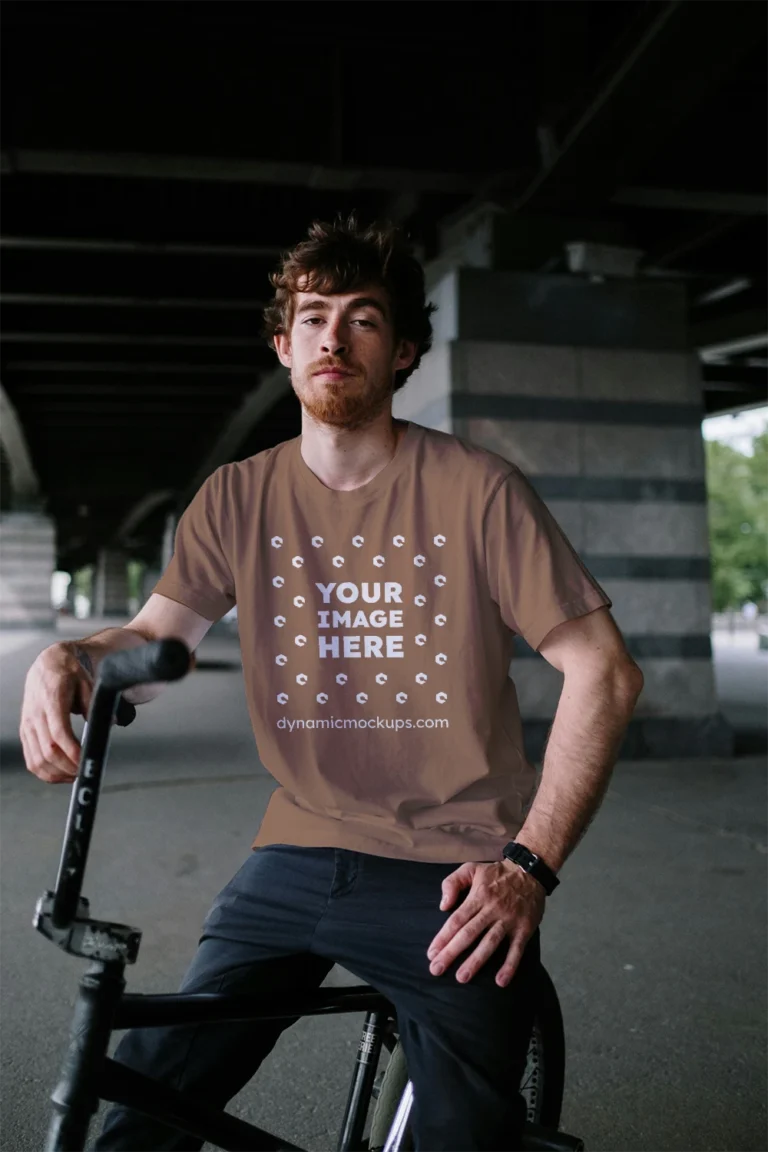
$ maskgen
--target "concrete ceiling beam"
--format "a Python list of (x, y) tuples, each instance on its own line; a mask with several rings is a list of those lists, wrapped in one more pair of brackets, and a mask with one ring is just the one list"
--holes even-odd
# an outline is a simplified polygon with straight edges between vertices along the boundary
[[(33, 174), (125, 177), (129, 178), (190, 180), (306, 188), (331, 191), (379, 191), (448, 194), (474, 192), (479, 178), (471, 173), (390, 168), (364, 168), (342, 165), (331, 166), (300, 162), (126, 153), (85, 152), (19, 149), (0, 152), (0, 172), (5, 175), (21, 173)], [(506, 178), (502, 175), (496, 178), (503, 186)], [(518, 177), (509, 174), (510, 185)]]

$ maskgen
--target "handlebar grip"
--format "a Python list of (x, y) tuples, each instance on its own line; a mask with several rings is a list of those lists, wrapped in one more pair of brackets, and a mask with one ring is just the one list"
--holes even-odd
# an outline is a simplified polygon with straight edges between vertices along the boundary
[(151, 641), (137, 648), (112, 653), (103, 659), (99, 668), (99, 679), (104, 688), (116, 691), (123, 691), (138, 684), (173, 681), (183, 678), (190, 669), (191, 655), (188, 647), (179, 639), (164, 639), (157, 641)]

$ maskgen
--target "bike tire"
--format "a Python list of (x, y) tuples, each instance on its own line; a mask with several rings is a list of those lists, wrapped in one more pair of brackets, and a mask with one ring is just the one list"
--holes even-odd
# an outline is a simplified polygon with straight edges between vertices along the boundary
[[(553, 982), (542, 965), (540, 970), (536, 1012), (525, 1067), (518, 1090), (526, 1100), (526, 1122), (556, 1130), (559, 1126), (564, 1088), (565, 1058), (565, 1042), (562, 1012)], [(382, 1152), (400, 1101), (409, 1079), (404, 1051), (399, 1038), (384, 1072), (372, 1118), (368, 1146), (369, 1152)], [(401, 1147), (404, 1152), (413, 1152), (414, 1145), (411, 1127), (407, 1125)]]

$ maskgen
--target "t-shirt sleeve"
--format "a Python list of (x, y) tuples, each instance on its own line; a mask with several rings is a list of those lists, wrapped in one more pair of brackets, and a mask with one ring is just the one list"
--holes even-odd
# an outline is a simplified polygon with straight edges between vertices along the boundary
[(612, 607), (612, 602), (581, 561), (552, 514), (521, 471), (515, 468), (498, 487), (486, 511), (483, 534), (486, 568), (491, 595), (508, 627), (523, 638), (535, 650), (553, 628), (569, 619), (585, 615), (603, 606)]
[(207, 619), (216, 622), (236, 604), (235, 583), (223, 542), (226, 526), (224, 521), (225, 505), (223, 500), (221, 469), (217, 469), (203, 484), (180, 518), (176, 532), (173, 556), (153, 591), (183, 604)]

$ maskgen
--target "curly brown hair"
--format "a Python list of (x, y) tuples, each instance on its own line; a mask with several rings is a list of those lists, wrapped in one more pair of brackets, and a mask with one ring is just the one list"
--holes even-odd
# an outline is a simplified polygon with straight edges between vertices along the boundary
[(424, 270), (413, 252), (412, 245), (401, 229), (387, 221), (372, 224), (364, 228), (358, 223), (356, 213), (345, 218), (339, 214), (333, 223), (314, 221), (308, 229), (308, 237), (282, 256), (278, 269), (269, 275), (276, 294), (264, 311), (263, 335), (273, 350), (275, 334), (290, 332), (297, 291), (312, 291), (324, 295), (345, 294), (367, 285), (375, 284), (385, 289), (391, 306), (395, 339), (413, 341), (418, 349), (411, 365), (396, 372), (393, 393), (401, 389), (431, 346), (433, 335), (430, 317), (437, 307), (426, 303)]

